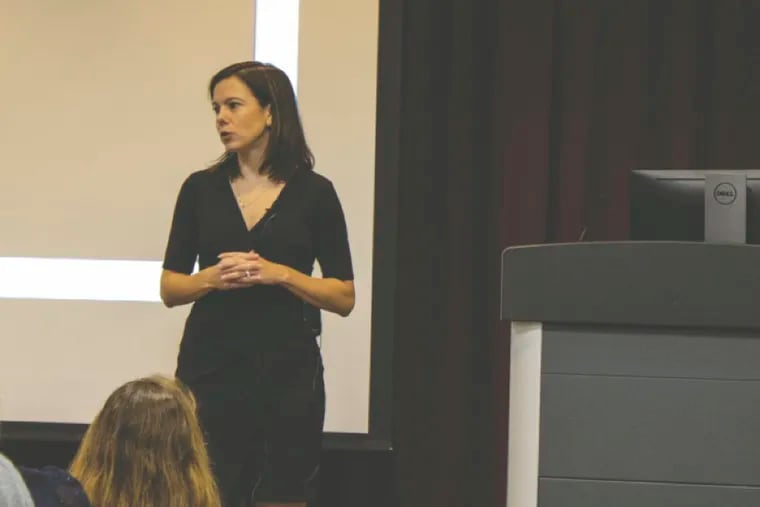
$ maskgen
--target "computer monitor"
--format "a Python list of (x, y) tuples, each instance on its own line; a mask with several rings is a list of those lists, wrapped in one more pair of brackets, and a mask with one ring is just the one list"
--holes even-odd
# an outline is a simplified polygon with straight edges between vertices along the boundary
[[(631, 173), (629, 190), (630, 210), (630, 239), (644, 241), (745, 242), (749, 244), (760, 244), (760, 170), (635, 170)], [(746, 191), (746, 211), (744, 206)]]

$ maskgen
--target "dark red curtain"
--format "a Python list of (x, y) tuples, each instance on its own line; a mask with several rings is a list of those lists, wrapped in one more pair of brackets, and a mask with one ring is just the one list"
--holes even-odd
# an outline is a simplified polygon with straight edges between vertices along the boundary
[(502, 248), (517, 244), (626, 238), (628, 221), (627, 178), (632, 168), (760, 168), (760, 144), (755, 139), (760, 97), (760, 1), (635, 1), (381, 0), (387, 6), (395, 4), (401, 43), (398, 217), (399, 221), (395, 353), (395, 442), (398, 497), (402, 506), (499, 506), (505, 504), (508, 400), (508, 327), (499, 320), (499, 259)]

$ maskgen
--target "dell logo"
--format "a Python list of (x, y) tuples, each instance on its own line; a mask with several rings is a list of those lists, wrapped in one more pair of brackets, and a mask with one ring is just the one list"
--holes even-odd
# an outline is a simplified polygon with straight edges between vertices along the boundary
[(730, 205), (736, 200), (737, 196), (737, 191), (735, 187), (730, 183), (724, 182), (716, 185), (713, 192), (713, 196), (716, 202), (723, 205)]

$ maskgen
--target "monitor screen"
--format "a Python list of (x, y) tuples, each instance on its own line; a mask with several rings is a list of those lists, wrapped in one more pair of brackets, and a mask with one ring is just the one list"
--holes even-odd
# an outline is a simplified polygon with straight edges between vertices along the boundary
[(631, 240), (650, 241), (705, 241), (705, 176), (709, 174), (735, 174), (740, 173), (746, 175), (746, 243), (751, 244), (760, 244), (760, 170), (634, 170), (631, 174), (629, 190), (630, 206), (630, 236)]

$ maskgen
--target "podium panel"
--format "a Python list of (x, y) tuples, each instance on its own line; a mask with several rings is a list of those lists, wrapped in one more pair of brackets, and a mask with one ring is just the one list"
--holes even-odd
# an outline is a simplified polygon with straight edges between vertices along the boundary
[(503, 255), (502, 318), (512, 321), (507, 507), (648, 506), (688, 507), (714, 505), (729, 507), (760, 504), (760, 311), (752, 309), (760, 300), (760, 247), (679, 243), (602, 243), (594, 244), (537, 246), (506, 250)]

